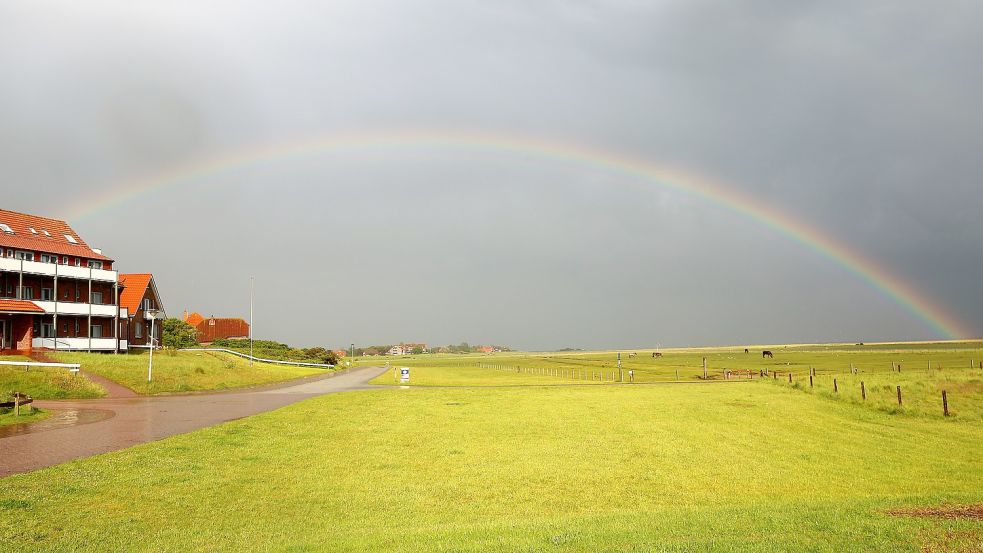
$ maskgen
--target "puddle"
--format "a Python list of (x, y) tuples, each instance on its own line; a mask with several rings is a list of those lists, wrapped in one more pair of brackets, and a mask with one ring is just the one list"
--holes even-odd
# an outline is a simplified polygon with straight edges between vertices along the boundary
[(97, 422), (108, 419), (115, 416), (115, 412), (110, 410), (96, 409), (85, 409), (70, 408), (66, 409), (53, 409), (53, 415), (41, 421), (30, 423), (9, 425), (0, 427), (0, 438), (26, 434), (32, 434), (60, 428)]

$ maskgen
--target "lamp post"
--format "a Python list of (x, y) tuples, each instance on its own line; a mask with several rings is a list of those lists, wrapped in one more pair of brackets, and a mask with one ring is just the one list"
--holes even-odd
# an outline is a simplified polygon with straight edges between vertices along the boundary
[(249, 332), (250, 352), (249, 363), (251, 367), (253, 364), (253, 319), (254, 291), (254, 277), (250, 277), (250, 311)]
[(355, 360), (355, 352), (354, 343), (351, 343), (350, 347), (351, 349), (351, 360), (353, 364)]
[(151, 320), (151, 324), (149, 337), (149, 345), (150, 349), (148, 369), (148, 383), (152, 381), (152, 371), (155, 334), (155, 321), (159, 312), (156, 310), (145, 311), (145, 316)]

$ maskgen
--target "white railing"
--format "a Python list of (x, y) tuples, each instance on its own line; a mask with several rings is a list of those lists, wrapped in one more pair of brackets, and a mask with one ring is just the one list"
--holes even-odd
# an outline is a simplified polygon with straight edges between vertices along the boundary
[(37, 348), (43, 348), (55, 350), (85, 350), (89, 349), (98, 350), (116, 350), (117, 338), (108, 338), (69, 338), (32, 338), (32, 347)]
[(91, 306), (91, 314), (97, 316), (102, 316), (115, 317), (117, 314), (117, 306), (112, 305), (47, 301), (31, 300), (47, 314), (51, 314), (56, 312), (61, 315), (88, 315)]
[(258, 362), (298, 366), (314, 367), (321, 368), (334, 368), (336, 365), (285, 361), (281, 360), (275, 360), (258, 358), (232, 350), (219, 348), (183, 348), (178, 351), (195, 352), (221, 352), (231, 354)]
[(80, 364), (74, 363), (55, 363), (26, 361), (0, 361), (0, 365), (15, 366), (22, 366), (27, 368), (32, 367), (44, 367), (63, 368), (67, 368), (73, 373), (78, 372), (80, 368)]
[(9, 258), (0, 258), (0, 270), (50, 276), (61, 276), (86, 280), (90, 278), (97, 281), (118, 282), (118, 273), (112, 270), (94, 269), (51, 263), (47, 263)]

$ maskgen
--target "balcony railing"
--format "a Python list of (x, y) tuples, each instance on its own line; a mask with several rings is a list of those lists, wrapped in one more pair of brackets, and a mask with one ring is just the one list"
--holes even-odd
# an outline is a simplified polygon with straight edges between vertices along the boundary
[[(63, 350), (85, 350), (89, 349), (98, 350), (116, 350), (117, 338), (74, 338), (60, 337), (58, 338), (32, 338), (32, 348), (41, 348)], [(121, 340), (120, 349), (126, 349), (126, 340)]]
[(117, 305), (109, 305), (65, 302), (32, 300), (34, 304), (44, 310), (46, 314), (52, 314), (56, 312), (60, 315), (81, 315), (85, 316), (89, 315), (91, 310), (91, 314), (95, 316), (114, 317), (117, 315)]
[(108, 282), (117, 282), (118, 277), (117, 271), (90, 268), (22, 260), (9, 258), (0, 258), (0, 270), (6, 271), (49, 276), (56, 276), (81, 279)]

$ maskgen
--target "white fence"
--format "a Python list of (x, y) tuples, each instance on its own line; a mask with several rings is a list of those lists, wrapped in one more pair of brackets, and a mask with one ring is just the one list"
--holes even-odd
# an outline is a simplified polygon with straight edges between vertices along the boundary
[(0, 361), (0, 365), (17, 366), (22, 366), (29, 369), (31, 367), (42, 367), (65, 368), (69, 369), (70, 371), (74, 373), (78, 372), (80, 368), (80, 364), (64, 363), (52, 363), (28, 361)]
[(218, 348), (185, 348), (178, 351), (197, 352), (222, 352), (238, 356), (242, 358), (249, 359), (258, 362), (296, 366), (300, 366), (322, 368), (334, 368), (336, 365), (296, 362), (277, 360), (265, 359), (253, 357), (233, 350)]

